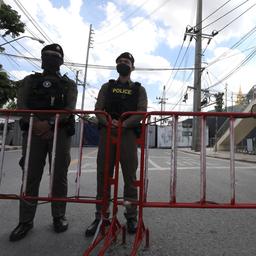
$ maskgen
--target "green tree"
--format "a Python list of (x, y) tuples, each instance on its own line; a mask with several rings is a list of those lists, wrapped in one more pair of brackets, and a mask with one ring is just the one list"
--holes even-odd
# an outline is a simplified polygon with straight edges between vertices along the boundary
[[(2, 65), (0, 63), (0, 108), (1, 108), (7, 103), (9, 104), (9, 108), (15, 108), (13, 104), (15, 103), (16, 94), (17, 90), (17, 84), (11, 80), (9, 78), (6, 72), (2, 69)], [(14, 103), (11, 103), (12, 102)]]
[(20, 33), (24, 33), (25, 29), (24, 31), (25, 24), (24, 23), (20, 21), (20, 15), (18, 15), (17, 11), (13, 10), (10, 6), (3, 3), (0, 7), (0, 30), (3, 30), (4, 32), (3, 37), (7, 35), (11, 35), (14, 38), (20, 35)]
[(219, 93), (221, 92), (217, 93), (214, 95), (216, 100), (215, 111), (218, 112), (222, 112), (223, 108), (223, 102), (224, 104), (223, 99), (223, 97), (224, 93)]
[[(7, 5), (3, 3), (0, 6), (0, 26), (1, 36), (3, 37), (7, 35), (9, 35), (14, 38), (20, 35), (20, 33), (24, 33), (24, 29), (25, 25), (24, 23), (20, 21), (20, 15), (8, 5)], [(16, 103), (15, 99), (16, 95), (17, 87), (16, 83), (11, 80), (10, 80), (8, 75), (4, 70), (1, 64), (0, 65), (0, 108), (1, 108), (6, 104), (7, 109), (8, 108), (14, 108), (16, 107)], [(0, 51), (4, 51), (4, 50), (3, 46), (0, 50)]]

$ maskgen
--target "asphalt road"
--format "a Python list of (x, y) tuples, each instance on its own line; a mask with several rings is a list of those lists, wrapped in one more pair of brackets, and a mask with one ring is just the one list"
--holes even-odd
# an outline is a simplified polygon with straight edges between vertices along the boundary
[[(256, 210), (236, 209), (208, 209), (146, 208), (144, 212), (144, 221), (150, 232), (150, 248), (146, 250), (142, 246), (137, 255), (182, 256), (256, 256), (256, 231), (255, 227), (256, 219)], [(80, 204), (72, 203), (68, 204), (67, 215), (70, 225), (69, 231), (61, 234), (53, 233), (49, 203), (39, 205), (36, 216), (33, 229), (24, 240), (13, 243), (9, 242), (8, 237), (11, 230), (17, 225), (18, 217), (18, 200), (0, 200), (0, 256), (16, 256), (20, 255), (33, 256), (61, 256), (81, 256), (92, 240), (84, 237), (84, 229), (93, 221), (94, 211), (94, 206), (89, 204)], [(151, 149), (149, 156), (149, 181), (148, 200), (168, 201), (170, 192), (169, 191), (170, 176), (169, 172), (170, 158), (170, 151), (166, 149)], [(178, 167), (177, 200), (183, 202), (193, 202), (199, 200), (200, 186), (199, 156), (182, 152), (178, 152)], [(207, 200), (217, 202), (228, 202), (230, 197), (229, 161), (222, 159), (207, 158)], [(236, 162), (236, 197), (239, 202), (256, 202), (256, 190), (255, 186), (256, 176), (255, 163)], [(20, 184), (21, 172), (17, 164), (20, 156), (20, 151), (6, 151), (5, 156), (3, 181), (0, 187), (0, 193), (18, 193)], [(85, 148), (82, 166), (81, 195), (95, 196), (96, 184), (95, 160), (97, 148)], [(121, 238), (113, 245), (106, 255), (117, 256), (129, 255), (134, 237), (129, 234), (126, 245), (121, 245)], [(75, 195), (75, 175), (78, 153), (77, 149), (72, 149), (72, 161), (69, 174), (69, 196)], [(48, 175), (46, 170), (40, 188), (40, 195), (47, 195), (48, 187)], [(120, 207), (118, 216), (121, 223), (125, 223), (122, 206)], [(120, 181), (120, 197), (122, 194), (122, 181)]]

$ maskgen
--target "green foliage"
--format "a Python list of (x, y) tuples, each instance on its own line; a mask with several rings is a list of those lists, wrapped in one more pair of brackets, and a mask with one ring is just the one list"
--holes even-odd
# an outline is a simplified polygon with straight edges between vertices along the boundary
[[(9, 35), (14, 38), (20, 35), (20, 33), (24, 33), (24, 29), (25, 25), (24, 23), (20, 21), (20, 15), (8, 5), (2, 3), (0, 7), (0, 31), (5, 33), (1, 34), (2, 37)], [(3, 69), (1, 63), (0, 66), (0, 108), (7, 104), (6, 108), (15, 108), (16, 106), (16, 101), (15, 101), (17, 90), (17, 83), (14, 82), (10, 80), (7, 74)], [(5, 49), (1, 46), (0, 51), (2, 51)]]
[(0, 108), (1, 108), (9, 101), (14, 101), (16, 96), (17, 90), (17, 84), (10, 80), (6, 72), (2, 69), (1, 64), (0, 66)]
[(16, 109), (17, 107), (16, 99), (12, 99), (14, 100), (9, 100), (5, 107), (7, 109)]
[(223, 110), (223, 103), (224, 105), (223, 99), (224, 93), (220, 93), (220, 92), (214, 95), (216, 99), (215, 111), (218, 112), (222, 112)]
[(24, 29), (25, 25), (24, 23), (20, 21), (20, 15), (18, 15), (17, 11), (13, 10), (10, 5), (2, 4), (0, 10), (0, 30), (4, 30), (5, 31), (3, 35), (1, 36), (11, 35), (12, 37), (16, 37), (20, 35), (20, 33), (24, 33)]

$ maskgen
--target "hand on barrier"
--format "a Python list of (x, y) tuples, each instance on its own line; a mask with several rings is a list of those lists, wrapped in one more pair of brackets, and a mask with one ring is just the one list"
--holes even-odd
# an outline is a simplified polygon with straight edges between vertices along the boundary
[(51, 130), (49, 131), (48, 131), (40, 136), (42, 137), (40, 138), (47, 140), (52, 139), (54, 134)]
[(34, 135), (40, 136), (45, 134), (51, 131), (51, 127), (48, 122), (49, 121), (43, 120), (45, 121), (35, 121), (33, 124), (33, 130), (32, 130)]
[(112, 122), (112, 128), (117, 128), (118, 126), (119, 121), (115, 119), (113, 119)]

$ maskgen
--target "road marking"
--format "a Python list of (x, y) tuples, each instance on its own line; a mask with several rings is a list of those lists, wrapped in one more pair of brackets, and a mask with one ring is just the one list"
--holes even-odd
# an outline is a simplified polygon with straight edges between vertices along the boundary
[[(92, 158), (96, 158), (96, 155), (95, 157), (93, 156), (89, 156), (94, 154), (98, 151), (96, 150), (98, 149), (94, 150), (86, 154), (83, 153), (82, 159), (89, 158), (87, 159)], [(70, 165), (72, 165), (77, 164), (79, 159), (77, 158), (72, 160), (71, 159)]]
[(155, 167), (156, 168), (160, 168), (158, 169), (163, 168), (161, 167), (154, 162), (150, 157), (148, 160), (148, 164), (149, 163)]
[[(156, 167), (148, 168), (148, 171), (170, 171), (170, 167), (158, 167), (160, 166)], [(187, 171), (194, 170), (200, 170), (200, 166), (196, 166), (192, 167), (178, 167), (177, 170), (183, 170)], [(220, 170), (224, 170), (222, 169), (229, 170), (230, 168), (229, 166), (225, 167), (221, 166), (217, 166), (215, 167), (211, 167), (211, 169)], [(92, 173), (96, 172), (96, 168), (94, 169), (83, 169), (82, 168), (81, 173)], [(247, 169), (252, 169), (252, 167), (248, 167), (250, 166), (246, 167), (236, 167), (236, 169), (240, 171), (240, 170)], [(69, 170), (68, 174), (72, 174), (77, 172), (78, 171), (74, 169), (70, 169), (72, 170)], [(139, 172), (139, 167), (138, 170)]]

